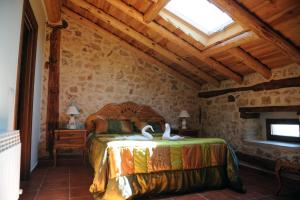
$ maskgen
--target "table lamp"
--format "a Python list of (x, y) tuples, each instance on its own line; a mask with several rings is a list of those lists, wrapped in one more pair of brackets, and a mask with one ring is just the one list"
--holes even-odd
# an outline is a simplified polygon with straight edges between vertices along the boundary
[(189, 114), (186, 110), (182, 110), (179, 115), (179, 116), (177, 117), (182, 118), (182, 124), (181, 128), (183, 129), (187, 129), (186, 124), (187, 124), (186, 119), (187, 118), (191, 117), (190, 116)]
[(71, 129), (76, 129), (77, 127), (76, 118), (75, 120), (75, 115), (79, 115), (80, 114), (76, 106), (72, 105), (71, 104), (68, 108), (66, 113), (69, 115), (70, 115), (70, 119), (68, 124), (68, 128)]

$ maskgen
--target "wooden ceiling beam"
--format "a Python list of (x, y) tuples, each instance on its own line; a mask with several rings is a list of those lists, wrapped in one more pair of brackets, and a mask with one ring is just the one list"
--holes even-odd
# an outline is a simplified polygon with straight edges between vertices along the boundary
[(139, 53), (141, 53), (142, 58), (146, 60), (147, 62), (152, 63), (158, 66), (163, 70), (182, 81), (188, 85), (196, 89), (201, 89), (201, 85), (198, 83), (183, 75), (177, 71), (147, 54), (136, 47), (130, 44), (119, 37), (113, 34), (101, 27), (97, 24), (85, 18), (66, 7), (62, 7), (62, 12), (73, 19), (77, 21), (78, 23), (83, 25), (93, 30), (101, 32), (101, 33), (113, 38), (114, 39), (127, 44), (130, 49), (134, 52)]
[(210, 1), (233, 18), (237, 22), (241, 24), (241, 25), (250, 29), (263, 39), (275, 45), (286, 55), (292, 60), (297, 63), (300, 62), (300, 52), (297, 47), (285, 38), (274, 30), (267, 24), (240, 5), (237, 1), (233, 0), (208, 0)]
[(295, 87), (299, 88), (300, 86), (300, 77), (293, 77), (291, 78), (281, 79), (277, 80), (273, 80), (266, 82), (264, 82), (249, 86), (239, 87), (229, 88), (221, 90), (216, 90), (200, 92), (198, 96), (202, 98), (209, 98), (218, 96), (231, 93), (249, 91), (256, 91), (254, 92), (261, 91), (272, 90), (286, 88)]
[(269, 79), (272, 75), (271, 70), (268, 68), (258, 60), (256, 59), (251, 55), (241, 48), (239, 47), (235, 47), (237, 48), (230, 49), (230, 53), (237, 58), (241, 59), (244, 64), (246, 65), (250, 68), (257, 72), (267, 79)]
[(162, 56), (175, 63), (179, 65), (195, 75), (202, 80), (203, 80), (216, 86), (219, 86), (219, 81), (206, 73), (202, 71), (197, 67), (186, 61), (182, 58), (160, 46), (156, 43), (150, 39), (141, 34), (122, 22), (111, 16), (107, 14), (100, 9), (89, 3), (83, 0), (67, 0), (76, 6), (83, 9), (87, 12), (109, 25), (132, 38), (137, 41), (149, 48), (153, 50)]
[(44, 3), (46, 8), (48, 20), (49, 25), (50, 24), (59, 24), (61, 21), (61, 1), (59, 0), (44, 0)]
[(149, 23), (155, 19), (160, 11), (165, 7), (170, 0), (158, 0), (158, 2), (152, 4), (150, 8), (148, 9), (144, 15), (144, 17), (143, 17), (145, 22), (148, 23)]
[[(118, 0), (104, 0), (106, 1), (126, 14), (136, 20), (163, 37), (168, 39), (171, 42), (177, 45), (185, 51), (187, 52), (199, 60), (200, 60), (206, 63), (209, 67), (223, 75), (232, 79), (240, 83), (241, 78), (236, 78), (241, 76), (238, 75), (238, 74), (230, 70), (228, 70), (228, 68), (222, 64), (216, 64), (213, 59), (212, 61), (210, 58), (206, 58), (210, 55), (204, 56), (202, 52), (185, 41), (175, 35), (161, 26), (154, 22), (146, 23), (145, 23), (143, 19), (143, 15), (134, 9), (130, 7), (124, 3)], [(229, 43), (230, 47), (230, 48), (235, 47), (234, 44), (235, 45), (239, 46), (241, 44), (236, 41), (235, 40), (233, 45)], [(242, 41), (246, 41), (248, 39), (241, 38)], [(211, 66), (212, 62), (214, 64)]]
[(217, 71), (218, 71), (228, 77), (230, 77), (230, 78), (238, 83), (242, 83), (243, 77), (236, 73), (235, 73), (229, 69), (221, 63), (212, 58), (205, 58), (204, 61), (205, 62), (210, 66)]
[(249, 32), (245, 32), (232, 38), (213, 46), (201, 52), (203, 57), (208, 57), (222, 52), (230, 49), (250, 42), (256, 40), (260, 39), (259, 38), (254, 32), (250, 31)]

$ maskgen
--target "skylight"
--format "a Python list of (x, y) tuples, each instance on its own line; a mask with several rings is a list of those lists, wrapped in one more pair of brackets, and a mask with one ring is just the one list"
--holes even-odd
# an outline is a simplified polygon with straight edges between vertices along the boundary
[(232, 23), (234, 22), (228, 15), (212, 4), (206, 0), (171, 0), (165, 8), (169, 11), (195, 27), (208, 35), (210, 35), (216, 32), (220, 31)]

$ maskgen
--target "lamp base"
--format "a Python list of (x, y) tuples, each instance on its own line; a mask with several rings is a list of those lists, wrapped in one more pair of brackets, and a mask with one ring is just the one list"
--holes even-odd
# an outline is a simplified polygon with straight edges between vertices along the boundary
[(185, 129), (187, 129), (186, 123), (187, 125), (186, 120), (185, 118), (182, 118), (182, 127), (180, 128)]
[(70, 117), (70, 119), (68, 125), (68, 129), (77, 129), (77, 126), (75, 118), (72, 114)]

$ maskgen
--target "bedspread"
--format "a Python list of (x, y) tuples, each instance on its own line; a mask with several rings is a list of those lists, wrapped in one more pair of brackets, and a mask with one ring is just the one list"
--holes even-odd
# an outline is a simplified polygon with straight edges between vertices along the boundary
[(245, 191), (244, 187), (238, 173), (238, 161), (232, 149), (226, 143), (223, 139), (217, 138), (188, 138), (178, 141), (171, 141), (161, 140), (161, 137), (156, 137), (150, 141), (120, 141), (113, 138), (120, 135), (105, 134), (93, 135), (89, 142), (89, 156), (90, 162), (94, 170), (94, 179), (90, 189), (96, 199), (129, 199), (146, 195), (161, 193), (183, 192), (215, 188), (221, 188), (227, 186), (239, 191)]

